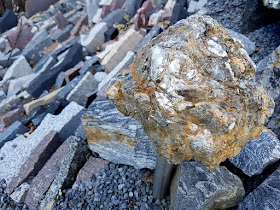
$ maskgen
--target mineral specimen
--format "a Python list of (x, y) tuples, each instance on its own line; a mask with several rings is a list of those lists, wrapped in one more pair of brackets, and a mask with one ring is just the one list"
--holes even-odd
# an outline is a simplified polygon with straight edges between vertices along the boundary
[(257, 137), (263, 129), (263, 125), (272, 114), (274, 106), (274, 102), (262, 86), (258, 86), (255, 81), (255, 65), (252, 61), (239, 41), (235, 40), (214, 20), (208, 16), (194, 15), (178, 22), (153, 40), (137, 54), (132, 65), (120, 73), (117, 80), (107, 93), (109, 97), (121, 112), (138, 120), (151, 140), (156, 152), (171, 163), (177, 164), (194, 158), (209, 168), (215, 168), (228, 157), (238, 154), (243, 146), (250, 140)]

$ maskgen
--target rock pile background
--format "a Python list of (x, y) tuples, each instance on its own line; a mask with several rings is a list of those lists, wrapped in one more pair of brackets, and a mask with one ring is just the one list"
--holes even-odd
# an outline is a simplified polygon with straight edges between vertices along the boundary
[[(279, 181), (280, 157), (279, 126), (278, 72), (279, 68), (280, 24), (277, 10), (260, 5), (261, 1), (249, 0), (220, 1), (216, 0), (167, 1), (153, 0), (140, 1), (132, 0), (81, 0), (62, 0), (58, 2), (44, 1), (45, 2), (28, 0), (25, 13), (15, 13), (5, 10), (0, 20), (0, 177), (0, 209), (32, 209), (48, 207), (55, 209), (165, 209), (172, 207), (184, 209), (187, 202), (190, 209), (203, 209), (217, 206), (235, 209), (279, 209)], [(196, 162), (187, 162), (177, 169), (176, 178), (171, 186), (171, 197), (161, 200), (152, 199), (153, 171), (155, 166), (156, 154), (140, 123), (131, 118), (123, 116), (112, 104), (107, 97), (106, 92), (119, 73), (131, 64), (136, 53), (153, 38), (170, 26), (194, 13), (210, 15), (226, 28), (231, 36), (241, 41), (257, 66), (256, 77), (274, 99), (276, 108), (266, 127), (272, 130), (265, 129), (259, 136), (244, 147), (240, 154), (222, 163), (216, 171), (210, 171)], [(266, 15), (268, 21), (273, 13), (274, 23), (250, 21), (246, 18), (258, 11)], [(250, 5), (257, 9), (249, 14), (247, 9)], [(255, 23), (253, 28), (245, 27), (247, 22)]]

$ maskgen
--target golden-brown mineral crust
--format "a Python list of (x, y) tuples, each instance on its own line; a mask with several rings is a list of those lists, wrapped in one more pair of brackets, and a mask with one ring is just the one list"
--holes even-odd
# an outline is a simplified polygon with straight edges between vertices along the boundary
[(123, 114), (128, 115), (140, 121), (146, 133), (150, 138), (157, 153), (166, 159), (171, 163), (176, 164), (194, 158), (209, 168), (215, 168), (228, 157), (235, 156), (248, 141), (258, 136), (267, 120), (272, 114), (274, 107), (274, 102), (262, 86), (258, 86), (255, 82), (255, 65), (244, 49), (243, 45), (228, 34), (225, 29), (209, 16), (194, 15), (180, 21), (154, 39), (137, 54), (132, 65), (118, 75), (118, 79), (108, 92), (109, 97), (115, 105)]

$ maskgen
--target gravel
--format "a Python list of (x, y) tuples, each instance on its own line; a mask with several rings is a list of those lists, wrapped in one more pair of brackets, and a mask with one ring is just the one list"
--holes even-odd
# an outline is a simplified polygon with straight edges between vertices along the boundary
[(152, 196), (152, 183), (143, 180), (153, 172), (145, 168), (141, 170), (125, 165), (118, 165), (111, 162), (99, 175), (98, 177), (93, 177), (88, 187), (80, 183), (77, 189), (72, 189), (64, 190), (55, 205), (53, 209), (101, 209), (105, 208), (112, 209), (162, 209), (168, 209), (169, 203), (170, 203), (169, 198), (161, 200), (154, 200)]

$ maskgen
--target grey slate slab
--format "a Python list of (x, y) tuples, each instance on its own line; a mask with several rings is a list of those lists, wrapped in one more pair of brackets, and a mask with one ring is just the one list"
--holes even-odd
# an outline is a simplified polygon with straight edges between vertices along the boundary
[(71, 24), (68, 25), (62, 30), (57, 34), (51, 38), (53, 39), (51, 40), (55, 41), (62, 42), (66, 40), (70, 37), (70, 33), (74, 26)]
[(29, 131), (29, 128), (28, 128), (21, 123), (20, 121), (16, 121), (7, 129), (2, 133), (0, 135), (0, 149), (2, 148), (5, 143), (12, 140), (18, 136), (16, 135), (20, 135), (24, 133)]
[(113, 26), (113, 24), (118, 24), (123, 22), (124, 20), (124, 14), (125, 14), (123, 10), (119, 9), (117, 9), (113, 11), (108, 14), (102, 21), (103, 22), (107, 23), (107, 27), (109, 28)]
[(16, 26), (17, 26), (17, 16), (11, 11), (10, 10), (6, 10), (2, 17), (1, 16), (0, 23), (0, 34), (3, 33), (8, 30)]
[(93, 65), (98, 62), (100, 61), (98, 60), (97, 56), (94, 56), (90, 59), (85, 61), (83, 67), (79, 70), (79, 74), (82, 75), (83, 75), (88, 71), (92, 71), (93, 69)]
[(35, 97), (39, 97), (42, 92), (47, 89), (47, 90), (51, 88), (51, 87), (55, 82), (56, 78), (60, 72), (66, 71), (67, 70), (73, 67), (83, 59), (82, 48), (83, 47), (79, 44), (77, 43), (70, 47), (69, 51), (63, 60), (62, 60), (54, 66), (52, 67), (50, 71), (48, 71), (44, 72), (37, 77), (30, 85), (27, 89), (26, 89), (29, 94)]
[(250, 176), (261, 174), (266, 167), (280, 159), (280, 140), (273, 134), (269, 130), (264, 129), (261, 134), (257, 138), (253, 139), (246, 144), (241, 150), (239, 154), (233, 157), (229, 158), (230, 162), (234, 164), (237, 168), (241, 169), (244, 173)]

